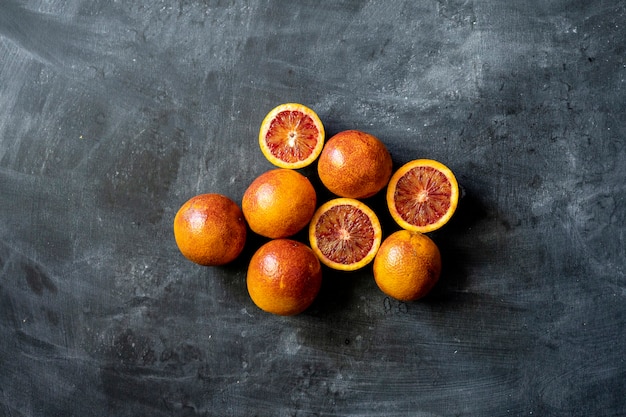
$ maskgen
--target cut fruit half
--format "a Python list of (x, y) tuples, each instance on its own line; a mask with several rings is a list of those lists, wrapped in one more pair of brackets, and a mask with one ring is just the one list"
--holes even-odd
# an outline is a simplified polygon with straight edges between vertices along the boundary
[(294, 103), (286, 103), (276, 107), (268, 113), (262, 122), (259, 134), (259, 143), (262, 152), (269, 162), (281, 168), (296, 169), (306, 167), (316, 160), (323, 148), (325, 136), (324, 128), (321, 121), (315, 112), (302, 104)]
[(409, 162), (396, 171), (390, 180), (387, 191), (386, 198), (390, 213), (394, 220), (404, 229), (424, 233), (436, 230), (446, 224), (454, 213), (457, 207), (459, 195), (459, 189), (457, 181), (451, 170), (440, 162), (428, 159), (419, 159)]
[(382, 237), (381, 225), (377, 216), (370, 208), (360, 201), (350, 198), (338, 198), (328, 201), (317, 209), (310, 223), (309, 230), (309, 236), (311, 247), (323, 264), (331, 268), (344, 271), (353, 271), (363, 267), (371, 262), (377, 253)]

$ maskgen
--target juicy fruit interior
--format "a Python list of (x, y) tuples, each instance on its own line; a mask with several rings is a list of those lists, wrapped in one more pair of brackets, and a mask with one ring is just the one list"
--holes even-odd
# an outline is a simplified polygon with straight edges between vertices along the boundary
[(356, 263), (365, 257), (371, 250), (375, 240), (375, 231), (370, 219), (363, 211), (350, 205), (339, 205), (331, 208), (320, 217), (316, 225), (315, 235), (317, 240), (319, 249), (326, 257), (334, 262), (346, 265)]
[(271, 123), (265, 136), (267, 146), (271, 153), (279, 159), (289, 163), (301, 161), (309, 157), (314, 150), (319, 139), (319, 131), (315, 123), (311, 117), (299, 111), (292, 111), (286, 110), (278, 113)]
[(395, 192), (394, 197), (396, 209), (401, 217), (409, 223), (418, 226), (423, 226), (431, 224), (435, 222), (447, 213), (450, 207), (450, 198), (452, 194), (452, 186), (449, 180), (443, 173), (436, 169), (431, 167), (417, 167), (410, 170), (398, 181)]

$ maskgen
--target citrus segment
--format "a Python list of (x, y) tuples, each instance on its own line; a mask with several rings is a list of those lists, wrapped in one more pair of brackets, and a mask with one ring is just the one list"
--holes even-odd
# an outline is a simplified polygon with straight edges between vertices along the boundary
[(442, 266), (440, 253), (436, 244), (427, 236), (423, 234), (406, 230), (401, 230), (390, 235), (382, 243), (374, 260), (373, 267), (375, 282), (384, 293), (396, 299), (404, 301), (413, 301), (425, 296), (436, 284), (440, 276)]
[(392, 173), (392, 159), (385, 145), (378, 139), (370, 134), (356, 130), (348, 130), (336, 134), (328, 140), (321, 153), (318, 165), (318, 174), (325, 187), (338, 196), (358, 199), (370, 197), (377, 193), (385, 187)]
[(173, 227), (175, 240), (179, 249), (184, 256), (190, 260), (201, 265), (210, 266), (222, 265), (233, 261), (242, 252), (246, 239), (247, 229), (243, 214), (238, 205), (227, 197), (219, 194), (202, 194), (191, 198), (181, 206), (175, 216)]
[(262, 122), (259, 134), (259, 143), (262, 152), (269, 162), (281, 168), (296, 169), (306, 167), (316, 160), (323, 148), (325, 135), (322, 122), (314, 111), (303, 105), (295, 103), (286, 103), (276, 107), (268, 113)]
[(258, 307), (267, 312), (279, 315), (294, 315), (300, 313), (310, 306), (316, 297), (321, 287), (322, 273), (319, 260), (309, 247), (299, 242), (288, 239), (276, 239), (270, 241), (259, 248), (252, 257), (248, 269), (246, 281), (249, 294), (252, 300)]
[(380, 223), (376, 215), (370, 208), (360, 201), (349, 198), (338, 198), (329, 201), (321, 206), (314, 214), (309, 227), (309, 237), (312, 249), (320, 259), (322, 263), (331, 268), (339, 270), (352, 271), (363, 267), (372, 261), (379, 247), (382, 237), (382, 233)]
[(252, 231), (260, 235), (270, 238), (284, 238), (295, 234), (306, 227), (315, 211), (317, 202), (315, 189), (307, 177), (294, 170), (277, 168), (266, 172), (255, 179), (246, 190), (243, 196), (242, 203), (243, 213)]
[(392, 176), (388, 186), (386, 198), (390, 213), (394, 220), (404, 229), (425, 233), (438, 229), (447, 223), (454, 213), (457, 207), (459, 195), (459, 190), (457, 181), (451, 170), (440, 162), (427, 159), (418, 159), (405, 164)]

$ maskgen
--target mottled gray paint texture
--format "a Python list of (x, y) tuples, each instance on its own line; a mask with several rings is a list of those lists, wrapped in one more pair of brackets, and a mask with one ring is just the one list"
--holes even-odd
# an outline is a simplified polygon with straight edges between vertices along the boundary
[[(625, 266), (626, 124), (626, 7), (622, 1), (553, 0), (283, 1), (156, 0), (110, 1), (1, 0), (0, 5), (0, 416), (387, 416), (626, 416), (626, 273)], [(250, 181), (272, 167), (263, 157), (255, 140), (262, 118), (277, 103), (297, 101), (316, 109), (330, 135), (345, 129), (361, 129), (377, 136), (387, 144), (396, 166), (419, 157), (438, 159), (455, 170), (465, 196), (452, 222), (431, 236), (441, 249), (445, 265), (441, 281), (428, 298), (410, 304), (387, 299), (374, 284), (370, 266), (351, 275), (324, 270), (324, 286), (314, 305), (302, 315), (285, 319), (265, 314), (252, 304), (245, 289), (246, 262), (263, 240), (252, 235), (240, 260), (224, 268), (193, 266), (180, 255), (173, 240), (172, 221), (177, 208), (195, 193), (220, 192), (239, 202)], [(396, 229), (380, 195), (366, 201), (379, 211), (386, 235)], [(301, 171), (320, 187), (314, 167)], [(331, 197), (320, 188), (320, 202)]]

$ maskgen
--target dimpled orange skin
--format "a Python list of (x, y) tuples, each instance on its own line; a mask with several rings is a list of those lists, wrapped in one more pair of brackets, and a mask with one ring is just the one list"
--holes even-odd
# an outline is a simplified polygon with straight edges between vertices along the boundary
[(182, 254), (188, 259), (200, 265), (211, 266), (223, 265), (236, 259), (243, 249), (246, 241), (247, 229), (243, 214), (238, 205), (227, 197), (219, 194), (202, 194), (191, 198), (181, 206), (174, 218), (174, 230), (175, 240)]
[(288, 169), (275, 169), (266, 172), (253, 181), (245, 192), (242, 201), (242, 210), (250, 228), (259, 235), (274, 239), (292, 236), (301, 230), (307, 225), (314, 213), (317, 201), (315, 189), (307, 178), (296, 171)]
[(251, 259), (247, 274), (247, 288), (252, 301), (261, 309), (269, 313), (286, 316), (299, 314), (308, 308), (316, 297), (320, 289), (322, 281), (322, 272), (319, 260), (308, 246), (296, 241), (288, 239), (276, 239), (270, 241), (259, 248)]
[(385, 145), (378, 139), (372, 135), (358, 130), (348, 130), (336, 134), (328, 140), (318, 160), (318, 173), (321, 181), (331, 192), (339, 196), (358, 199), (370, 197), (382, 190), (387, 184), (392, 172), (392, 159)]
[(413, 301), (423, 297), (430, 292), (439, 279), (442, 266), (440, 252), (436, 244), (426, 235), (416, 232), (401, 230), (390, 235), (382, 243), (374, 260), (373, 269), (375, 281), (381, 290), (389, 296), (402, 301)]

